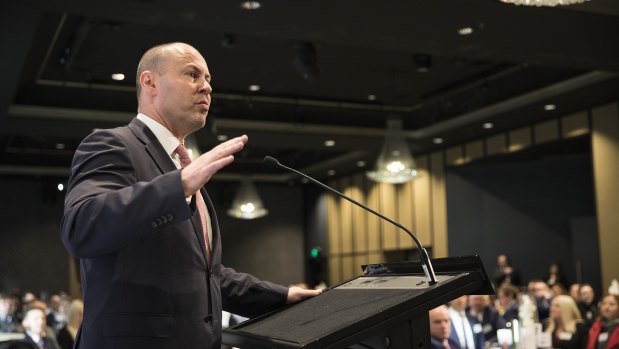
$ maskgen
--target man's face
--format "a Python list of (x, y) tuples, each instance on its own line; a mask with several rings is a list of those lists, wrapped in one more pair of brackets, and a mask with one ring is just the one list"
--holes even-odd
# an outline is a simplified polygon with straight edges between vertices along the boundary
[(157, 93), (155, 101), (155, 108), (175, 136), (186, 136), (204, 127), (210, 106), (212, 89), (210, 83), (211, 76), (205, 61), (201, 54), (190, 46), (180, 44), (170, 48), (162, 67), (161, 72), (153, 74)]
[(497, 259), (497, 263), (499, 267), (503, 267), (507, 266), (507, 257), (504, 255), (499, 255)]
[(437, 339), (442, 341), (450, 336), (450, 322), (449, 318), (448, 313), (445, 307), (439, 307), (434, 309), (430, 310), (429, 314), (430, 324), (430, 328), (431, 336)]
[(471, 308), (476, 312), (480, 312), (485, 308), (486, 304), (484, 296), (480, 295), (473, 295), (469, 296), (469, 303)]
[(22, 324), (26, 330), (41, 335), (45, 334), (46, 322), (45, 313), (39, 309), (30, 309), (27, 313), (23, 320)]
[(579, 292), (580, 298), (580, 300), (586, 304), (590, 304), (592, 303), (594, 298), (594, 294), (593, 289), (589, 286), (586, 285), (581, 287)]

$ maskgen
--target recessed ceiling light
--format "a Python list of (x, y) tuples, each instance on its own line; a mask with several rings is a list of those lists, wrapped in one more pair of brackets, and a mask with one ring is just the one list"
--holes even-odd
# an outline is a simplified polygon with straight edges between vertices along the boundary
[(335, 170), (328, 170), (327, 174), (330, 176), (336, 175), (334, 174), (336, 173)]
[(63, 143), (56, 143), (55, 145), (55, 149), (60, 150), (62, 150), (66, 148), (66, 145)]
[(485, 123), (481, 126), (485, 129), (492, 129), (494, 126), (494, 124), (490, 122), (487, 122)]
[(241, 8), (245, 9), (246, 10), (256, 10), (260, 8), (261, 6), (261, 2), (256, 0), (248, 0), (246, 1), (242, 1), (241, 4)]
[(121, 81), (125, 79), (125, 75), (121, 73), (115, 73), (111, 75), (112, 80)]
[(367, 99), (370, 101), (375, 101), (376, 99), (376, 95), (372, 94), (371, 94), (367, 96)]
[(359, 161), (357, 161), (356, 165), (359, 167), (364, 167), (366, 164), (366, 162), (361, 160)]
[(547, 111), (551, 111), (556, 109), (556, 105), (554, 104), (548, 104), (544, 105), (544, 110)]
[(251, 85), (250, 84), (248, 89), (251, 91), (259, 91), (261, 89), (260, 85), (254, 84)]
[(444, 140), (442, 139), (444, 138), (436, 137), (438, 138), (434, 138), (433, 141), (434, 144), (442, 144)]
[(324, 143), (325, 146), (327, 147), (331, 147), (335, 146), (336, 142), (333, 140), (326, 140)]
[(228, 140), (228, 136), (224, 134), (219, 134), (221, 135), (217, 135), (217, 140), (220, 141), (224, 141)]
[(63, 191), (64, 189), (64, 185), (61, 183), (60, 182), (57, 186), (58, 191)]
[(457, 32), (458, 32), (459, 35), (471, 35), (473, 32), (473, 28), (471, 27), (461, 27), (463, 28), (459, 28)]

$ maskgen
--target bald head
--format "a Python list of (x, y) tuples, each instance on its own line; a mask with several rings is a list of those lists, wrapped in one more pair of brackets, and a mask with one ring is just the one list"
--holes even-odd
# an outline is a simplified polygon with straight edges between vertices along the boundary
[(198, 52), (193, 47), (187, 44), (179, 42), (173, 42), (158, 45), (149, 49), (144, 53), (139, 62), (136, 74), (136, 88), (138, 100), (141, 92), (141, 83), (140, 78), (143, 72), (148, 71), (154, 72), (160, 75), (166, 74), (166, 60), (173, 54), (180, 54), (188, 50), (194, 51)]
[(447, 338), (449, 338), (451, 329), (448, 311), (446, 306), (442, 305), (429, 311), (430, 331), (431, 336), (441, 341)]

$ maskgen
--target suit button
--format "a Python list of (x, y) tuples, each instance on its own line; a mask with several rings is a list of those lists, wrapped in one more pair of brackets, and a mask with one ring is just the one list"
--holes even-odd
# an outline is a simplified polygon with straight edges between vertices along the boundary
[(163, 224), (168, 223), (168, 220), (166, 216), (162, 216), (161, 219), (163, 223)]
[(169, 222), (171, 222), (173, 220), (174, 216), (170, 213), (169, 212), (166, 216)]
[(153, 228), (157, 228), (158, 226), (156, 222), (155, 221), (151, 221), (151, 225)]

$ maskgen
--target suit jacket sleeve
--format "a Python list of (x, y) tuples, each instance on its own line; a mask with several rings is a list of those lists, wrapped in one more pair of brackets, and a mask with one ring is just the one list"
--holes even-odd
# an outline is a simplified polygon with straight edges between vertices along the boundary
[(260, 280), (251, 275), (237, 272), (231, 268), (222, 267), (221, 273), (222, 277), (221, 285), (223, 309), (232, 313), (248, 317), (254, 317), (267, 312), (273, 310), (286, 304), (288, 291), (287, 287), (269, 282)]
[(65, 200), (65, 211), (61, 227), (61, 237), (68, 251), (73, 255), (80, 258), (89, 258), (103, 255), (116, 251), (129, 244), (156, 232), (163, 227), (190, 218), (190, 211), (185, 203), (179, 170), (156, 176), (150, 181), (137, 181), (136, 172), (143, 160), (132, 158), (131, 149), (144, 145), (135, 140), (131, 141), (128, 135), (116, 129), (99, 131), (92, 134), (85, 139), (76, 151), (71, 169), (72, 175)]

